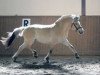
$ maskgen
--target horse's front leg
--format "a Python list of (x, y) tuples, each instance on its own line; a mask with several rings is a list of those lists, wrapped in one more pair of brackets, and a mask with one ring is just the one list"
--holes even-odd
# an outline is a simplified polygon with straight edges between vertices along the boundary
[(69, 39), (65, 39), (63, 42), (64, 45), (68, 46), (70, 50), (74, 53), (76, 58), (79, 59), (79, 56), (76, 50), (73, 45), (71, 45), (69, 41), (67, 40)]
[(50, 56), (52, 53), (53, 48), (52, 50), (51, 48), (44, 59), (46, 62), (47, 63), (49, 63)]

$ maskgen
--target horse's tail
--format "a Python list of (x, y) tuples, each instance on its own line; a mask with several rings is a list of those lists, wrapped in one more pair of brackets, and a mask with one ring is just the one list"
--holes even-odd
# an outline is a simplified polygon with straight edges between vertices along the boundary
[(3, 45), (6, 45), (4, 46), (8, 48), (12, 43), (17, 36), (19, 36), (19, 32), (20, 34), (24, 29), (24, 27), (18, 27), (20, 28), (16, 28), (12, 31), (14, 32), (6, 32), (8, 33), (8, 37), (7, 38), (1, 37), (1, 40), (0, 41), (1, 41)]

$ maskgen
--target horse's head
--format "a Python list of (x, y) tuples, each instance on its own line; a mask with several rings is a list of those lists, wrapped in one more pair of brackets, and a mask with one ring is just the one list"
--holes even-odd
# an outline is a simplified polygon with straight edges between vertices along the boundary
[(83, 34), (84, 32), (84, 30), (80, 22), (80, 17), (78, 16), (74, 16), (72, 24), (71, 28), (72, 27), (74, 26), (76, 31), (80, 34)]

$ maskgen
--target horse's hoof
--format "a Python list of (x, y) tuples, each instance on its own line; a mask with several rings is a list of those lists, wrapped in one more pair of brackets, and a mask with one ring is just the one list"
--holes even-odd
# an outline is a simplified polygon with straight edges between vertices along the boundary
[(48, 62), (46, 59), (46, 64), (49, 64), (50, 63), (48, 59)]
[(46, 65), (50, 63), (50, 61), (45, 60), (44, 63)]
[(38, 58), (38, 55), (34, 55), (35, 58)]
[(47, 65), (51, 64), (49, 63), (51, 62), (47, 62), (47, 61), (42, 64)]
[(77, 54), (79, 53), (75, 53), (76, 60), (77, 59), (79, 59), (81, 57)]
[(34, 51), (34, 57), (37, 58), (38, 58), (38, 55), (36, 51)]
[(17, 57), (14, 57), (12, 58), (13, 62), (16, 62)]
[(44, 63), (49, 63), (49, 57), (45, 57), (44, 59), (46, 62)]

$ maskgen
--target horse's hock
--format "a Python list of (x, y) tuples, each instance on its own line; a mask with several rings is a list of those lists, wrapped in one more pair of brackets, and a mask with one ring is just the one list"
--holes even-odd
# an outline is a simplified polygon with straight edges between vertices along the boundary
[[(75, 32), (71, 30), (69, 34), (69, 39), (72, 44), (76, 48), (80, 55), (100, 55), (100, 45), (99, 47), (100, 43), (99, 39), (100, 37), (100, 24), (99, 26), (100, 22), (100, 16), (81, 16), (81, 21), (82, 25), (85, 30), (85, 31), (84, 35), (81, 36), (79, 35)], [(26, 17), (31, 19), (31, 23), (34, 24), (51, 24), (56, 21), (59, 17), (60, 16), (29, 16), (31, 17), (27, 16), (0, 16), (0, 36), (5, 36), (7, 31), (13, 31), (13, 29), (18, 27), (21, 26), (22, 22), (21, 23), (22, 19), (22, 18), (26, 18)], [(0, 55), (12, 55), (17, 51), (19, 46), (22, 44), (23, 40), (23, 38), (19, 38), (21, 39), (16, 39), (12, 46), (8, 49), (6, 50), (2, 44), (0, 42)], [(59, 44), (54, 47), (53, 54), (56, 55), (72, 55), (72, 53), (66, 46)], [(41, 55), (47, 54), (49, 47), (48, 45), (40, 44), (39, 42), (35, 42), (33, 45), (33, 48), (37, 50), (40, 56)], [(25, 55), (31, 55), (31, 51), (26, 49), (20, 54)]]

